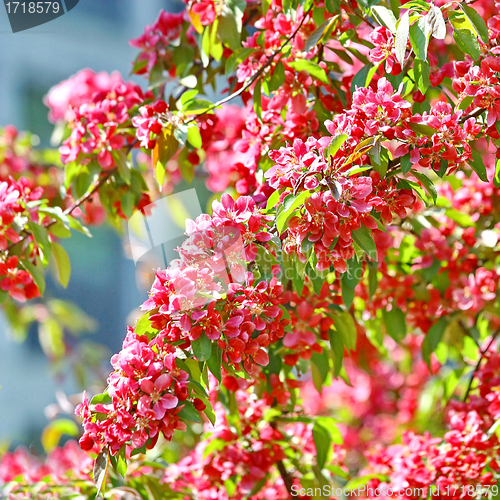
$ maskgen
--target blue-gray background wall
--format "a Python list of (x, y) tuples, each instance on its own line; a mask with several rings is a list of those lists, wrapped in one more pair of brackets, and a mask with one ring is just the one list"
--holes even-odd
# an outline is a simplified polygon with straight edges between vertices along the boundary
[[(39, 136), (43, 145), (47, 145), (53, 127), (47, 122), (47, 110), (41, 101), (49, 88), (87, 66), (96, 71), (119, 71), (127, 79), (137, 50), (129, 46), (129, 40), (140, 35), (145, 25), (153, 22), (162, 8), (171, 11), (179, 11), (182, 5), (173, 1), (157, 0), (80, 0), (79, 4), (67, 14), (51, 22), (24, 32), (12, 34), (5, 10), (0, 5), (0, 125), (13, 124), (21, 130), (30, 130)], [(112, 352), (118, 351), (126, 331), (126, 317), (145, 299), (145, 292), (137, 287), (133, 262), (126, 258), (120, 238), (113, 230), (105, 227), (91, 229), (95, 237), (91, 240), (80, 234), (63, 242), (72, 260), (72, 275), (69, 287), (65, 291), (54, 285), (49, 292), (74, 301), (99, 323), (98, 330), (94, 336), (95, 340), (106, 344)], [(31, 444), (47, 422), (44, 412), (46, 405), (56, 402), (55, 391), (62, 390), (69, 394), (78, 390), (72, 376), (54, 377), (33, 331), (24, 344), (14, 342), (4, 318), (0, 318), (0, 442)], [(144, 87), (145, 83), (140, 77), (134, 79)]]

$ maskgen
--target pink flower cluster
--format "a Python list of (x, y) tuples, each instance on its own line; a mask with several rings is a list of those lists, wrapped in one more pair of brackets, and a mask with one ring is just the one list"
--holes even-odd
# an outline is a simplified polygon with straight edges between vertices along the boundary
[(183, 12), (176, 14), (169, 13), (163, 10), (161, 10), (158, 19), (152, 24), (145, 27), (144, 32), (141, 36), (130, 41), (130, 45), (142, 50), (136, 60), (138, 67), (134, 72), (138, 74), (150, 73), (158, 59), (167, 59), (171, 55), (169, 48), (173, 41), (178, 40), (181, 34), (185, 16)]
[(131, 138), (125, 133), (120, 132), (119, 127), (124, 126), (129, 119), (129, 113), (132, 108), (144, 101), (145, 96), (139, 86), (124, 81), (119, 74), (108, 75), (104, 74), (95, 75), (88, 70), (84, 70), (51, 90), (47, 97), (47, 102), (51, 109), (52, 116), (56, 119), (64, 118), (68, 123), (71, 133), (60, 148), (61, 159), (65, 164), (75, 161), (85, 162), (96, 156), (100, 166), (104, 169), (112, 169), (115, 165), (115, 161), (111, 152), (122, 148)]
[[(254, 261), (258, 251), (257, 246), (269, 240), (272, 236), (267, 232), (269, 217), (262, 214), (250, 197), (240, 197), (236, 202), (227, 194), (222, 197), (221, 202), (213, 202), (213, 216), (203, 215), (187, 224), (188, 238), (179, 249), (181, 259), (173, 262), (170, 268), (165, 271), (158, 271), (149, 298), (141, 308), (151, 313), (150, 318), (155, 328), (170, 342), (184, 340), (188, 342), (196, 341), (202, 334), (215, 341), (223, 351), (224, 362), (237, 364), (243, 362), (246, 371), (256, 370), (253, 364), (264, 365), (268, 364), (268, 356), (264, 348), (283, 336), (287, 320), (282, 319), (283, 312), (279, 306), (283, 287), (274, 279), (256, 283), (252, 274), (245, 271), (246, 263)], [(225, 291), (225, 300), (218, 300)]]
[[(300, 456), (301, 460), (313, 460), (316, 450), (312, 434), (312, 425), (303, 423), (288, 423), (280, 428), (273, 422), (263, 422), (265, 414), (272, 406), (263, 398), (259, 398), (250, 389), (238, 389), (234, 394), (238, 407), (237, 419), (240, 424), (237, 428), (232, 424), (234, 419), (232, 415), (228, 415), (220, 403), (215, 404), (216, 422), (214, 427), (209, 427), (210, 436), (199, 443), (191, 453), (176, 464), (170, 466), (166, 469), (163, 481), (175, 492), (195, 494), (202, 500), (217, 498), (241, 500), (248, 497), (254, 487), (260, 482), (265, 482), (259, 492), (250, 496), (254, 500), (285, 500), (290, 497), (278, 472), (277, 462), (288, 459), (281, 444), (293, 436), (293, 441), (289, 441), (289, 452)], [(234, 482), (236, 490), (229, 496), (225, 487), (228, 481)], [(300, 475), (297, 471), (291, 481), (300, 490)], [(341, 463), (341, 453), (335, 453), (334, 462)]]
[(155, 137), (163, 131), (163, 124), (160, 117), (168, 110), (168, 106), (164, 101), (160, 100), (153, 105), (149, 105), (141, 106), (139, 109), (140, 116), (134, 116), (132, 119), (132, 123), (137, 130), (136, 135), (142, 147), (149, 149), (153, 149), (156, 144)]
[[(17, 243), (21, 240), (21, 235), (11, 226), (17, 217), (24, 217), (27, 221), (38, 219), (37, 208), (28, 208), (28, 203), (40, 200), (43, 194), (43, 189), (39, 187), (32, 189), (30, 182), (23, 177), (16, 181), (12, 179), (0, 183), (0, 250), (5, 251), (11, 245)], [(25, 270), (19, 268), (20, 264), (18, 256), (14, 255), (0, 263), (0, 288), (8, 293), (17, 300), (22, 302), (40, 296), (39, 289), (33, 281), (32, 276)]]
[(383, 26), (379, 26), (372, 31), (369, 37), (370, 41), (374, 46), (369, 55), (370, 59), (373, 63), (380, 63), (385, 61), (385, 71), (390, 74), (397, 75), (401, 73), (401, 64), (397, 61), (395, 53), (395, 42), (394, 37), (390, 30)]
[(479, 370), (479, 395), (473, 394), (467, 402), (451, 401), (448, 413), (448, 423), (450, 430), (444, 435), (444, 439), (431, 437), (428, 433), (420, 435), (407, 431), (403, 436), (402, 444), (389, 446), (368, 456), (369, 464), (364, 473), (385, 475), (388, 479), (370, 479), (370, 487), (389, 487), (393, 490), (422, 488), (425, 496), (431, 486), (438, 487), (432, 494), (438, 498), (473, 498), (478, 487), (497, 484), (491, 471), (487, 471), (486, 466), (498, 473), (500, 469), (495, 451), (499, 445), (497, 435), (488, 433), (498, 416), (498, 389), (500, 385), (499, 361), (500, 356), (497, 352), (486, 355), (487, 361)]
[(161, 336), (150, 341), (145, 335), (137, 335), (131, 328), (124, 342), (122, 351), (114, 356), (111, 361), (115, 370), (108, 379), (108, 394), (112, 402), (90, 404), (86, 396), (83, 403), (77, 407), (77, 414), (82, 417), (85, 431), (80, 440), (81, 447), (85, 450), (99, 449), (107, 444), (112, 454), (117, 453), (123, 445), (130, 444), (133, 448), (154, 447), (161, 432), (167, 439), (171, 439), (175, 429), (185, 430), (185, 423), (180, 420), (179, 413), (190, 394), (187, 386), (188, 374), (176, 366), (175, 347), (164, 343)]
[(13, 452), (8, 452), (0, 459), (0, 485), (16, 480), (21, 477), (24, 485), (34, 484), (45, 481), (49, 478), (52, 484), (66, 484), (75, 479), (89, 480), (94, 461), (92, 457), (85, 452), (81, 450), (76, 441), (68, 441), (64, 446), (54, 448), (43, 462), (38, 458), (29, 453), (26, 449), (20, 447)]
[(326, 123), (329, 132), (335, 137), (344, 134), (348, 137), (335, 154), (328, 157), (328, 148), (332, 140), (331, 136), (319, 139), (309, 138), (305, 143), (297, 138), (293, 146), (270, 152), (270, 157), (276, 164), (264, 174), (274, 189), (286, 188), (279, 200), (284, 200), (289, 193), (304, 190), (315, 191), (305, 200), (304, 211), (290, 220), (288, 224), (288, 235), (284, 248), (287, 253), (296, 253), (303, 263), (308, 260), (302, 249), (305, 240), (313, 244), (319, 270), (328, 269), (332, 264), (338, 272), (346, 272), (346, 263), (354, 254), (352, 232), (363, 227), (377, 230), (377, 223), (372, 214), (378, 212), (384, 221), (391, 222), (393, 213), (405, 218), (408, 209), (413, 205), (415, 198), (409, 190), (401, 189), (380, 179), (380, 175), (374, 172), (368, 177), (349, 171), (369, 160), (359, 144), (367, 136), (372, 136), (378, 130), (392, 138), (394, 134), (393, 126), (406, 116), (409, 103), (393, 92), (392, 86), (384, 78), (378, 82), (378, 92), (365, 88), (355, 91), (352, 110)]
[(75, 75), (53, 87), (45, 98), (45, 103), (49, 108), (49, 118), (54, 123), (62, 120), (69, 122), (76, 120), (74, 110), (79, 109), (82, 104), (91, 102), (95, 94), (106, 95), (115, 87), (124, 83), (120, 73), (116, 72), (110, 73), (102, 72), (96, 73), (90, 69), (85, 69), (80, 71)]

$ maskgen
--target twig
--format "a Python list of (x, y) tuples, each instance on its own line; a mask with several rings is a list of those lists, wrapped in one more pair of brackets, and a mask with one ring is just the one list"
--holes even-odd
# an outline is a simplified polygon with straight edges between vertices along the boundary
[[(110, 176), (116, 172), (117, 166), (105, 172), (94, 186), (84, 195), (74, 202), (74, 203), (64, 210), (64, 215), (69, 215), (86, 201), (92, 197), (110, 177)], [(25, 230), (24, 231), (25, 235), (17, 242), (9, 245), (4, 252), (7, 252), (17, 245), (24, 242), (27, 238), (31, 236), (31, 233)], [(128, 155), (138, 142), (135, 138), (134, 141), (127, 147), (126, 154)], [(43, 226), (46, 228), (53, 226), (57, 221), (57, 219), (53, 219)]]
[(465, 335), (472, 339), (480, 351), (481, 349), (481, 347), (477, 340), (474, 338), (465, 325), (461, 319), (459, 322), (459, 324), (463, 331)]
[(479, 116), (485, 111), (487, 111), (483, 108), (478, 108), (472, 112), (460, 118), (459, 121), (460, 124), (464, 123), (467, 119), (474, 117), (474, 118)]
[(480, 350), (481, 355), (475, 367), (470, 379), (468, 387), (464, 396), (463, 401), (466, 401), (470, 392), (475, 377), (486, 354), (497, 337), (500, 333), (500, 327), (493, 335), (490, 341), (484, 350)]
[(201, 116), (230, 101), (244, 92), (257, 80), (258, 80), (263, 73), (272, 63), (275, 57), (280, 54), (283, 50), (297, 34), (301, 28), (305, 20), (308, 16), (312, 9), (312, 6), (304, 15), (296, 30), (288, 37), (284, 43), (269, 56), (266, 61), (252, 76), (245, 85), (236, 91), (217, 102), (198, 115), (190, 119), (184, 123), (186, 125), (195, 121)]
[(282, 460), (278, 460), (276, 463), (278, 469), (282, 478), (286, 488), (290, 496), (290, 498), (293, 498), (293, 489), (292, 491), (293, 481), (291, 475), (289, 474), (284, 465)]
[(342, 2), (342, 6), (344, 6), (348, 12), (350, 12), (349, 11), (359, 19), (364, 22), (373, 29), (375, 29), (375, 26), (367, 19), (362, 16), (358, 13), (357, 9), (352, 8), (347, 2)]

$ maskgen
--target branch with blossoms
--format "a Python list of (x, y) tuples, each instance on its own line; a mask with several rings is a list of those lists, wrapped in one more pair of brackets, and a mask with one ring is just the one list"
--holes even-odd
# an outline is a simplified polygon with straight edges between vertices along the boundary
[[(186, 239), (167, 269), (158, 269), (140, 320), (127, 331), (122, 350), (111, 358), (113, 369), (104, 392), (85, 398), (76, 410), (84, 428), (80, 448), (95, 457), (96, 495), (112, 497), (125, 481), (138, 497), (205, 498), (288, 498), (298, 490), (313, 498), (315, 487), (357, 485), (422, 488), (426, 498), (438, 485), (443, 497), (466, 498), (473, 494), (465, 487), (490, 488), (499, 479), (498, 442), (494, 421), (498, 418), (497, 332), (500, 325), (496, 291), (500, 280), (498, 199), (500, 183), (498, 115), (499, 105), (498, 17), (490, 2), (434, 4), (417, 0), (389, 7), (352, 2), (219, 2), (191, 0), (182, 14), (164, 13), (132, 44), (140, 50), (132, 71), (148, 77), (147, 91), (119, 77), (85, 70), (52, 90), (46, 100), (62, 133), (61, 160), (65, 166), (64, 189), (82, 206), (90, 213), (97, 202), (114, 225), (200, 171), (208, 173), (207, 188), (222, 195), (212, 203), (212, 212), (186, 222)], [(44, 264), (43, 221), (39, 219), (26, 240), (34, 268), (26, 270), (34, 279)], [(174, 461), (164, 449), (191, 431), (196, 423), (204, 436)], [(227, 97), (212, 103), (207, 96), (223, 77), (227, 83)], [(35, 217), (32, 200), (22, 200), (17, 209), (25, 220)], [(479, 355), (472, 378), (478, 380), (477, 392), (463, 375)], [(147, 460), (157, 453), (171, 465)], [(225, 104), (239, 95), (242, 108)], [(148, 479), (142, 466), (157, 470)], [(464, 403), (451, 396), (466, 393)], [(439, 401), (452, 399), (446, 409)]]

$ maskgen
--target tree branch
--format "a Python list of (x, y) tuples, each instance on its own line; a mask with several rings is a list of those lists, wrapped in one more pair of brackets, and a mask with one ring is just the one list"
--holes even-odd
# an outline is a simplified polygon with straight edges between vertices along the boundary
[(479, 108), (464, 116), (459, 119), (459, 123), (462, 124), (468, 119), (474, 117), (474, 118), (479, 116), (485, 111), (487, 111), (483, 108)]
[(489, 350), (495, 340), (500, 333), (500, 327), (493, 335), (490, 341), (484, 350), (480, 350), (480, 357), (475, 367), (468, 385), (466, 392), (462, 401), (466, 401), (469, 395), (475, 377), (486, 354)]
[(288, 37), (284, 43), (269, 56), (266, 61), (241, 88), (217, 102), (201, 113), (190, 119), (184, 123), (186, 125), (195, 121), (201, 116), (230, 101), (244, 92), (256, 81), (257, 81), (264, 72), (273, 62), (275, 57), (280, 54), (283, 50), (295, 37), (301, 28), (306, 18), (307, 18), (313, 7), (311, 7), (304, 15), (296, 30)]
[[(101, 187), (116, 171), (118, 167), (115, 167), (110, 170), (105, 172), (89, 191), (64, 210), (64, 215), (69, 215), (86, 201), (90, 199)], [(11, 243), (4, 252), (5, 253), (12, 249), (14, 247), (24, 242), (32, 234), (24, 229), (23, 231), (24, 235), (17, 243)], [(137, 138), (126, 148), (126, 154), (128, 155), (138, 142)], [(53, 219), (43, 226), (46, 228), (50, 227), (56, 223), (58, 219)]]
[(287, 490), (291, 498), (293, 498), (293, 492), (292, 488), (293, 484), (293, 481), (291, 476), (286, 469), (282, 460), (278, 460), (276, 464), (284, 483)]

